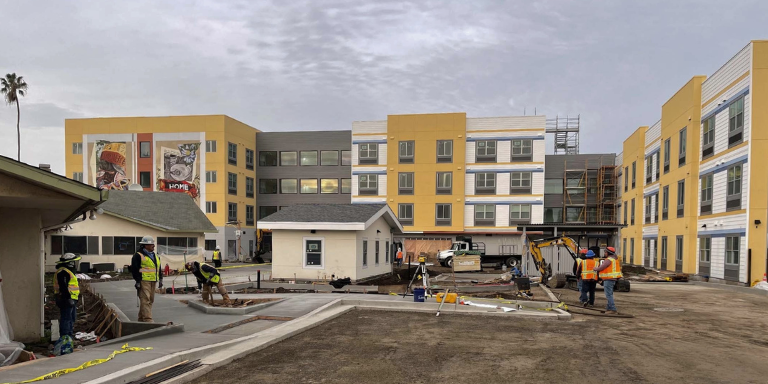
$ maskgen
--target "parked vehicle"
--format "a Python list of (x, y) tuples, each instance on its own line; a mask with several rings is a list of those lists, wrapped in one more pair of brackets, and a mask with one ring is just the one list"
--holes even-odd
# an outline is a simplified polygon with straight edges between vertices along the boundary
[(502, 252), (499, 250), (498, 254), (487, 254), (485, 242), (473, 242), (471, 236), (457, 236), (456, 241), (452, 245), (450, 249), (438, 252), (438, 260), (442, 266), (448, 267), (452, 267), (453, 259), (457, 254), (462, 254), (466, 253), (473, 254), (479, 254), (481, 258), (481, 264), (495, 264), (495, 266), (501, 266), (503, 263), (509, 267), (519, 267), (522, 259), (522, 254)]

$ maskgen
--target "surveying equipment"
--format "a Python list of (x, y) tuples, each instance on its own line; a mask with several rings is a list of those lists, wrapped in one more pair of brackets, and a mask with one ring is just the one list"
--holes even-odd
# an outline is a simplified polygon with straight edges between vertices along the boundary
[(410, 290), (413, 284), (417, 277), (420, 277), (422, 280), (422, 284), (424, 288), (426, 294), (432, 294), (429, 282), (429, 275), (425, 264), (426, 262), (426, 257), (422, 256), (418, 257), (419, 264), (403, 295), (404, 298)]

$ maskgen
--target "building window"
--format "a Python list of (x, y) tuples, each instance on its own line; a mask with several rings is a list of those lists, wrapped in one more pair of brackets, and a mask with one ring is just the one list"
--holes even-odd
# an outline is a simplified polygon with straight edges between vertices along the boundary
[(246, 225), (249, 226), (253, 226), (254, 224), (254, 206), (250, 205), (246, 205)]
[(140, 142), (140, 157), (143, 158), (147, 158), (151, 157), (151, 143), (149, 142)]
[(532, 161), (532, 140), (528, 139), (524, 140), (512, 140), (512, 154), (511, 161)]
[(206, 251), (214, 251), (216, 247), (216, 240), (205, 240), (204, 242), (204, 246)]
[(715, 127), (715, 115), (702, 122), (702, 160), (712, 156), (714, 153)]
[(544, 210), (544, 223), (559, 223), (563, 222), (563, 207), (546, 207)]
[(278, 211), (278, 207), (274, 206), (260, 206), (259, 209), (259, 214), (258, 219), (260, 220)]
[(281, 179), (280, 182), (280, 193), (283, 194), (294, 194), (298, 193), (298, 183), (297, 179)]
[(352, 164), (352, 155), (351, 151), (347, 150), (342, 150), (341, 153), (341, 165), (344, 166), (348, 166)]
[(437, 172), (436, 189), (436, 194), (441, 195), (448, 195), (452, 194), (452, 172)]
[(668, 248), (668, 240), (666, 236), (663, 236), (661, 240), (661, 262), (660, 269), (664, 270), (667, 266)]
[(385, 244), (385, 263), (388, 264), (389, 264), (390, 245), (389, 241), (386, 241)]
[(632, 263), (633, 263), (634, 259), (635, 243), (635, 239), (634, 238), (630, 238), (630, 251), (629, 249), (630, 257), (629, 262)]
[(413, 204), (398, 204), (398, 218), (402, 226), (403, 225), (413, 225), (413, 208), (414, 210)]
[(217, 213), (217, 202), (215, 201), (207, 201), (206, 204), (206, 213)]
[(646, 179), (645, 177), (646, 184), (650, 184), (652, 181), (653, 172), (652, 168), (652, 164), (653, 156), (647, 156), (645, 162), (646, 160)]
[(414, 173), (410, 172), (404, 173), (398, 173), (398, 194), (403, 195), (414, 195)]
[(378, 143), (364, 143), (359, 145), (359, 164), (378, 164)]
[(476, 162), (496, 162), (496, 146), (497, 142), (494, 140), (489, 140), (485, 141), (476, 141)]
[(510, 226), (520, 223), (529, 223), (531, 219), (531, 204), (510, 204)]
[(741, 209), (742, 183), (742, 165), (738, 164), (730, 167), (727, 171), (727, 188), (726, 211), (738, 210)]
[(324, 250), (323, 243), (324, 238), (304, 238), (304, 266), (314, 268), (323, 268), (323, 254)]
[(82, 142), (77, 142), (79, 143), (73, 143), (72, 146), (72, 153), (75, 155), (82, 155)]
[(635, 225), (635, 214), (636, 206), (634, 197), (631, 201), (630, 223), (630, 225)]
[(235, 203), (228, 203), (228, 221), (231, 222), (236, 222), (237, 220), (237, 204)]
[(685, 180), (678, 181), (677, 200), (677, 217), (680, 218), (684, 216), (685, 189)]
[(144, 188), (151, 188), (151, 173), (149, 172), (140, 172), (139, 175), (140, 181), (140, 185)]
[(496, 173), (476, 173), (476, 189), (475, 194), (495, 194), (496, 192), (495, 184), (496, 178)]
[(573, 223), (586, 222), (585, 217), (585, 207), (581, 206), (577, 207), (570, 206), (565, 209), (566, 218), (566, 222)]
[(662, 201), (663, 199), (662, 208), (662, 220), (666, 220), (668, 219), (669, 197), (669, 186), (665, 186), (663, 189), (663, 196)]
[(217, 152), (217, 142), (214, 140), (207, 140), (206, 143), (205, 151), (208, 153), (213, 153)]
[(623, 224), (626, 225), (627, 225), (628, 215), (627, 210), (628, 212), (628, 202), (624, 202), (624, 211)]
[(300, 188), (301, 194), (317, 194), (318, 192), (318, 180), (316, 179), (301, 179), (300, 182)]
[(321, 191), (322, 194), (339, 194), (339, 179), (320, 179)]
[(232, 165), (237, 165), (237, 144), (233, 143), (228, 143), (228, 163)]
[(378, 175), (374, 174), (358, 174), (359, 188), (359, 195), (378, 195)]
[(374, 243), (374, 251), (375, 259), (374, 257), (375, 266), (378, 266), (379, 264), (380, 256), (379, 258), (380, 248), (380, 241), (378, 240), (377, 239)]
[(495, 205), (489, 204), (480, 204), (475, 206), (475, 226), (495, 226)]
[(671, 147), (671, 139), (667, 138), (664, 142), (664, 172), (665, 174), (669, 172), (670, 168), (670, 163), (671, 153), (670, 155)]
[(314, 166), (318, 165), (318, 152), (316, 151), (302, 151), (300, 152), (301, 164), (303, 166)]
[(655, 158), (656, 170), (655, 175), (656, 173), (656, 180), (658, 181), (660, 178), (660, 162), (659, 164), (660, 157), (660, 153), (658, 152), (656, 152), (654, 156)]
[(415, 143), (414, 141), (400, 141), (398, 147), (399, 163), (407, 163), (409, 164), (414, 163), (414, 159)]
[(293, 151), (287, 151), (285, 152), (280, 152), (280, 165), (283, 166), (295, 166), (298, 164), (297, 161), (297, 152)]
[(82, 183), (83, 181), (83, 172), (73, 172), (73, 176), (72, 179), (74, 180)]
[(363, 240), (362, 244), (363, 248), (363, 254), (362, 265), (363, 267), (367, 267), (367, 260), (368, 246), (367, 248), (368, 243), (367, 240)]
[(743, 141), (744, 105), (744, 98), (742, 97), (730, 104), (729, 109), (729, 131), (728, 140), (729, 148), (742, 142)]
[(644, 216), (646, 225), (651, 223), (651, 196), (647, 196), (645, 199), (645, 216)]
[(659, 203), (659, 197), (658, 193), (657, 193), (653, 195), (653, 201), (655, 204), (655, 208), (653, 214), (653, 222), (658, 223), (658, 213), (660, 208)]
[(680, 264), (676, 262), (682, 262), (683, 258), (683, 246), (684, 242), (683, 240), (683, 236), (676, 236), (676, 251), (675, 256), (676, 264)]
[(687, 134), (687, 128), (683, 128), (679, 133), (679, 160), (678, 165), (681, 166), (685, 164), (686, 162)]
[(627, 240), (628, 239), (624, 238), (622, 244), (622, 251), (624, 255), (624, 263), (628, 263), (627, 256), (628, 255), (627, 250)]
[(237, 174), (232, 173), (228, 173), (228, 193), (230, 194), (237, 195)]
[(511, 172), (510, 185), (510, 194), (531, 194), (531, 184), (532, 172)]
[(206, 182), (209, 183), (216, 183), (217, 181), (217, 171), (206, 171), (205, 178), (206, 176)]
[(629, 167), (625, 167), (624, 176), (624, 192), (627, 192), (629, 187)]
[(634, 189), (636, 185), (636, 162), (633, 162), (632, 165), (632, 173), (631, 188)]
[(347, 178), (343, 179), (341, 179), (341, 193), (344, 194), (351, 194), (351, 179)]
[(339, 166), (339, 151), (332, 151), (326, 150), (321, 152), (321, 166)]
[(246, 197), (250, 198), (254, 197), (254, 179), (250, 177), (246, 177)]
[(709, 263), (711, 260), (711, 237), (701, 237), (699, 243), (700, 244), (699, 249), (700, 247), (699, 261), (703, 263)]
[(740, 265), (740, 253), (739, 255), (740, 247), (740, 236), (726, 236), (726, 258), (725, 263), (732, 265)]
[(437, 163), (452, 163), (453, 145), (453, 140), (437, 140)]
[(275, 151), (260, 151), (259, 154), (259, 166), (277, 166), (277, 152)]
[(253, 150), (249, 149), (245, 149), (245, 153), (246, 169), (251, 170), (255, 169), (254, 168), (254, 161), (255, 153)]
[(701, 201), (700, 210), (701, 210), (700, 214), (703, 215), (712, 213), (713, 184), (713, 174), (709, 173), (711, 174), (706, 175), (701, 178), (701, 195), (700, 199)]
[[(259, 194), (277, 194), (277, 179), (259, 179)], [(284, 194), (285, 192), (280, 191)]]
[(451, 218), (452, 218), (451, 214), (452, 204), (436, 204), (436, 221), (435, 226), (451, 226)]
[(544, 192), (546, 194), (563, 194), (563, 178), (559, 179), (545, 179)]

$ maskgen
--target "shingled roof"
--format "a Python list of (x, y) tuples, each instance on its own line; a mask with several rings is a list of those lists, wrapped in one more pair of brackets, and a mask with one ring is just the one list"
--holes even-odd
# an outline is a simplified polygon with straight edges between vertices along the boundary
[(386, 204), (300, 204), (286, 207), (258, 221), (258, 229), (304, 229), (307, 225), (317, 229), (322, 229), (321, 225), (336, 225), (331, 230), (364, 230), (378, 217), (384, 216), (391, 226), (397, 228), (402, 232), (402, 227), (392, 211)]
[(100, 206), (107, 214), (126, 219), (167, 232), (218, 232), (214, 226), (191, 197), (184, 193), (164, 192), (132, 191), (110, 191), (108, 200)]

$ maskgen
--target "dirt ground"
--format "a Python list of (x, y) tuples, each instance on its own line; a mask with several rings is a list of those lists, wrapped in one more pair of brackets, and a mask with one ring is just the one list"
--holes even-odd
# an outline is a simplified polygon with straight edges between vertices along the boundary
[[(635, 314), (635, 318), (625, 319), (577, 315), (570, 321), (540, 321), (508, 318), (405, 313), (358, 310), (216, 370), (198, 379), (196, 383), (439, 383), (645, 383), (765, 383), (768, 379), (768, 296), (737, 292), (694, 285), (662, 284), (633, 284), (632, 292), (615, 294), (619, 312)], [(577, 292), (568, 290), (554, 290), (568, 302), (577, 302)], [(597, 306), (605, 305), (602, 291), (598, 289)]]

